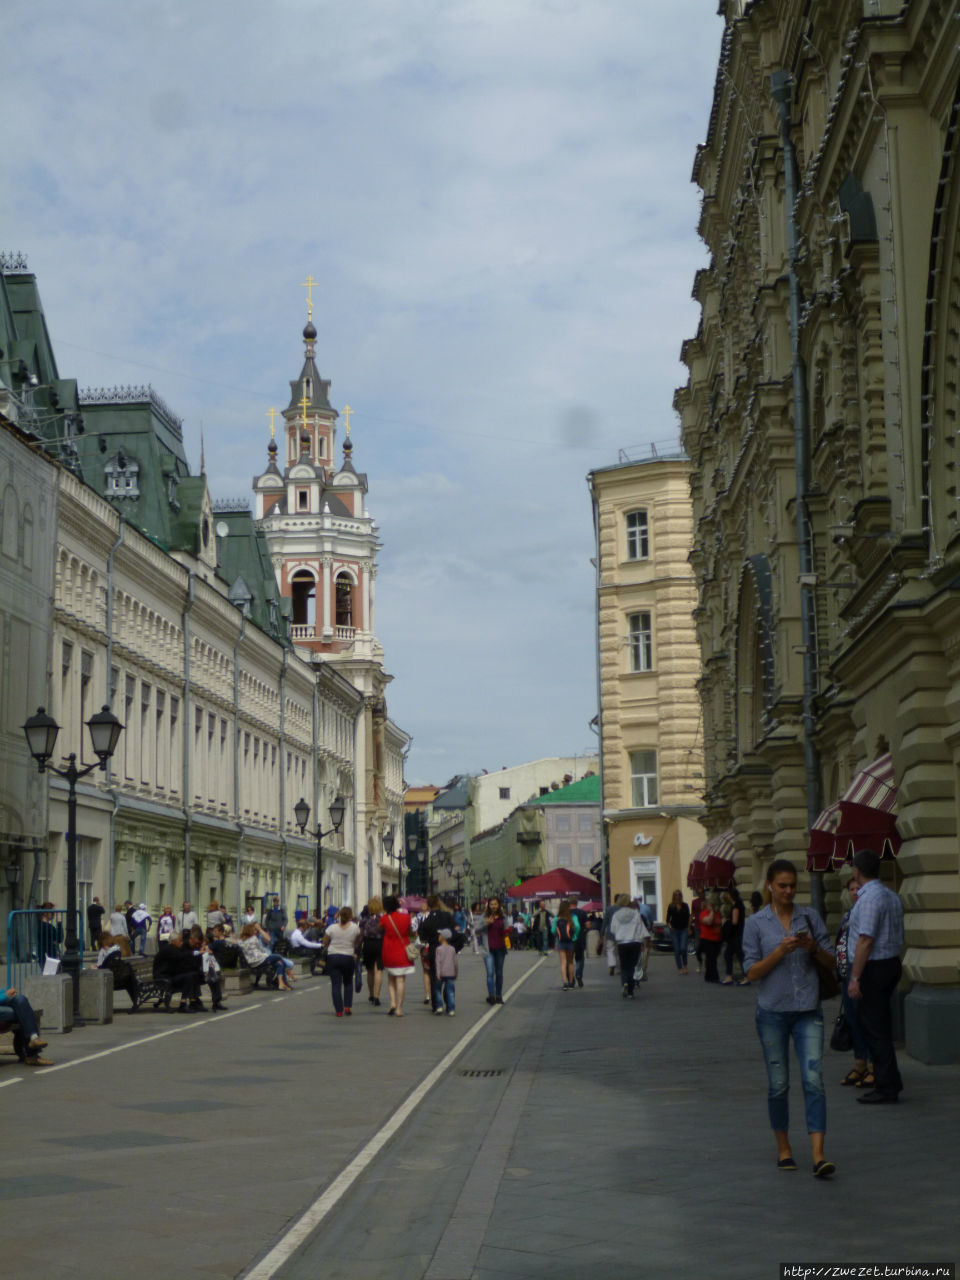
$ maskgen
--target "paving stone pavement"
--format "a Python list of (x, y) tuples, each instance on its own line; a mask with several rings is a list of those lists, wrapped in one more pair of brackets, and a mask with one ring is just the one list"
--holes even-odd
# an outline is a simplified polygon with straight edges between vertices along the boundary
[[(958, 1254), (960, 1067), (930, 1067), (902, 1059), (906, 1090), (900, 1107), (864, 1108), (839, 1083), (848, 1061), (827, 1051), (828, 1153), (839, 1167), (831, 1183), (810, 1176), (798, 1083), (791, 1099), (799, 1173), (779, 1174), (766, 1118), (764, 1069), (753, 1025), (753, 989), (707, 987), (693, 974), (679, 978), (670, 957), (656, 956), (635, 1001), (624, 1001), (600, 961), (591, 958), (583, 991), (561, 992), (557, 962), (520, 954), (508, 958), (507, 983), (527, 979), (474, 1039), (308, 1240), (276, 1272), (277, 1277), (372, 1280), (506, 1280), (510, 1277), (625, 1280), (661, 1274), (775, 1280), (780, 1262), (851, 1266), (955, 1262)], [(455, 1020), (430, 1017), (413, 985), (400, 1023), (361, 1003), (349, 1023), (332, 1019), (326, 982), (302, 981), (294, 997), (256, 995), (231, 1002), (231, 1017), (140, 1015), (50, 1039), (57, 1072), (31, 1073), (0, 1057), (0, 1092), (7, 1156), (0, 1184), (5, 1274), (100, 1278), (108, 1258), (132, 1259), (141, 1278), (244, 1276), (371, 1139), (433, 1066), (486, 1014), (480, 963), (464, 956)]]

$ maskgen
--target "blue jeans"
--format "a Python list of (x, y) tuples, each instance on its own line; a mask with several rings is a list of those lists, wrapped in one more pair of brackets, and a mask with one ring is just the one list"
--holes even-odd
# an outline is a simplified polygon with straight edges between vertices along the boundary
[(869, 1049), (860, 1022), (860, 1005), (861, 1001), (852, 999), (848, 994), (849, 975), (841, 980), (841, 996), (843, 1008), (850, 1031), (855, 1059), (866, 1061), (870, 1059)]
[(440, 1007), (445, 1009), (448, 1013), (455, 1011), (455, 979), (451, 977), (444, 977), (438, 980), (441, 994), (441, 998)]
[(345, 1008), (352, 1008), (354, 989), (354, 974), (355, 960), (353, 956), (333, 954), (327, 956), (327, 972), (331, 979), (332, 997), (335, 1012), (342, 1013)]
[(756, 1026), (763, 1050), (768, 1079), (768, 1109), (771, 1128), (777, 1132), (787, 1132), (789, 1125), (788, 1097), (789, 1089), (789, 1043), (792, 1036), (800, 1068), (808, 1133), (826, 1133), (826, 1108), (822, 1069), (823, 1045), (823, 1017), (821, 1008), (799, 1012), (779, 1012), (767, 1010), (758, 1006), (756, 1010)]
[(581, 948), (575, 947), (574, 954), (574, 975), (575, 979), (578, 983), (582, 984), (585, 965), (586, 949), (585, 945)]
[(131, 941), (131, 949), (134, 954), (144, 955), (147, 936), (147, 929), (138, 929), (134, 930), (133, 937)]
[(27, 1041), (39, 1035), (39, 1031), (35, 1014), (27, 998), (20, 994), (9, 997), (4, 992), (0, 992), (0, 1021), (12, 1021), (17, 1023)]
[(676, 965), (679, 970), (687, 968), (688, 940), (689, 935), (688, 929), (678, 929), (672, 928), (671, 935)]
[(506, 954), (506, 949), (496, 949), (483, 956), (486, 970), (488, 995), (496, 999), (502, 999), (504, 961)]

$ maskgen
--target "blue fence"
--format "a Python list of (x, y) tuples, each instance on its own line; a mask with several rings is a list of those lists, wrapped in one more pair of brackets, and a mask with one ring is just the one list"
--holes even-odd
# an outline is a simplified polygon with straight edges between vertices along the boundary
[[(12, 911), (8, 914), (7, 929), (7, 986), (21, 988), (24, 978), (43, 972), (45, 957), (62, 958), (68, 913), (65, 909), (47, 910), (34, 909)], [(85, 944), (82, 913), (77, 911), (77, 932), (81, 953)]]

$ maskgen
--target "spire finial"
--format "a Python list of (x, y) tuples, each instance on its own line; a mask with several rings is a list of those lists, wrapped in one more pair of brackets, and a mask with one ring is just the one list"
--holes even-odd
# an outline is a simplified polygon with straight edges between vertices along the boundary
[(204, 434), (202, 424), (201, 426), (201, 446), (200, 469), (201, 475), (205, 475), (205, 455)]
[(352, 409), (349, 405), (344, 405), (342, 412), (345, 424), (345, 434), (348, 438), (350, 434), (350, 418), (354, 411)]
[(275, 438), (275, 420), (277, 412), (275, 407), (271, 407), (268, 411), (266, 416), (268, 416), (270, 425), (270, 434), (271, 440)]
[(315, 281), (310, 273), (301, 286), (307, 289), (307, 297), (308, 323), (312, 322), (312, 288), (316, 286), (319, 282)]

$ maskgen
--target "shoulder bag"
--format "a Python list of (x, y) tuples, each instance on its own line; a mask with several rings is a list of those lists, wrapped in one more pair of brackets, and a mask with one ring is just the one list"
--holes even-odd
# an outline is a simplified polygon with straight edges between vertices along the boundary
[[(405, 953), (407, 957), (411, 962), (415, 961), (418, 955), (418, 948), (416, 942), (410, 941), (405, 946)], [(388, 918), (398, 938), (402, 942), (402, 936), (394, 920), (392, 914)]]
[[(837, 997), (841, 991), (840, 985), (835, 970), (827, 971), (811, 957), (812, 962), (816, 970), (819, 987), (819, 997), (821, 1002)], [(816, 940), (810, 917), (805, 912), (803, 917), (806, 921), (812, 937)]]

